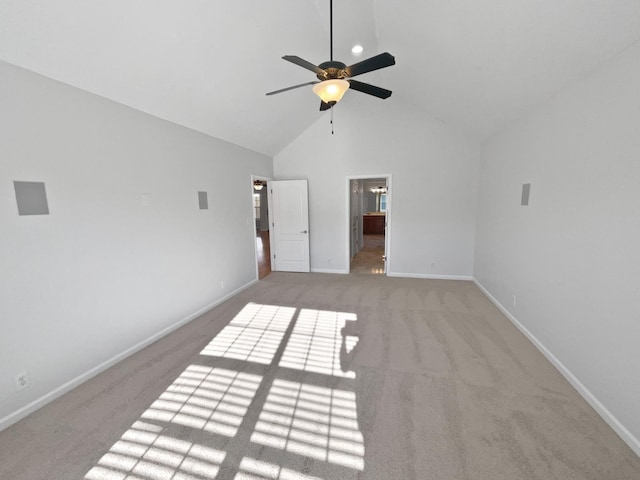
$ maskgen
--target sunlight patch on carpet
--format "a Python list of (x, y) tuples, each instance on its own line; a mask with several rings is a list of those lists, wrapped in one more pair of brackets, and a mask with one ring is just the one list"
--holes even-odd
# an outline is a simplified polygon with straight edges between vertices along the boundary
[(350, 313), (309, 309), (301, 309), (279, 365), (283, 367), (338, 377), (355, 379), (355, 372), (343, 369), (342, 365), (345, 355), (351, 353), (358, 341), (358, 337), (345, 334), (344, 330), (347, 325), (357, 320), (356, 314)]
[(324, 480), (320, 478), (304, 474), (294, 470), (286, 468), (270, 463), (253, 459), (254, 458), (246, 457), (241, 460), (239, 471), (234, 478), (234, 480)]
[(275, 379), (266, 400), (251, 438), (252, 442), (358, 470), (364, 470), (364, 438), (358, 427), (356, 397), (354, 392), (277, 379)]
[(295, 313), (296, 308), (248, 303), (231, 321), (205, 348), (200, 354), (203, 355), (247, 361), (267, 365), (271, 363), (276, 352)]
[(229, 437), (234, 437), (262, 380), (261, 376), (224, 369), (195, 365), (190, 365), (142, 415), (143, 419), (177, 424), (218, 434)]
[(198, 480), (215, 478), (226, 455), (223, 451), (179, 439), (163, 434), (163, 427), (138, 420), (122, 436), (86, 475), (85, 480)]

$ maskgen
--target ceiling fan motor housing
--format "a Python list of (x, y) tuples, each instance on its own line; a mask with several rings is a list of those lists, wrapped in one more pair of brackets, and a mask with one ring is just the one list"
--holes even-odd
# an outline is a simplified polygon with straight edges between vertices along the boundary
[(347, 73), (345, 72), (346, 64), (338, 61), (327, 61), (317, 66), (324, 71), (324, 75), (319, 73), (317, 74), (317, 78), (322, 81), (330, 79), (343, 79), (348, 77)]

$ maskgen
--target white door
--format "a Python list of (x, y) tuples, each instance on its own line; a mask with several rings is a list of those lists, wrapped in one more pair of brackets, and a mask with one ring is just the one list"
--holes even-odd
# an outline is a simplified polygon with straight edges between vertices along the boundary
[(309, 246), (308, 193), (307, 180), (287, 180), (285, 181), (268, 181), (269, 198), (272, 246), (272, 271), (310, 272)]

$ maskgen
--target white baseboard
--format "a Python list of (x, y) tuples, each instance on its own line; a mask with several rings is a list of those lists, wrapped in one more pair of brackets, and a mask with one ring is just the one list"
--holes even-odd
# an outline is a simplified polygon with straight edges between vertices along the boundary
[(319, 273), (340, 274), (347, 274), (350, 273), (346, 270), (342, 270), (334, 269), (336, 270), (328, 269), (322, 269), (312, 268), (311, 271), (313, 273)]
[(586, 386), (550, 351), (495, 298), (476, 278), (471, 279), (489, 299), (534, 345), (569, 382), (588, 403), (639, 457), (640, 455), (640, 440), (636, 437), (608, 410)]
[(387, 272), (387, 276), (391, 277), (410, 278), (426, 279), (447, 280), (462, 280), (469, 281), (473, 280), (473, 276), (461, 275), (446, 275), (428, 274), (406, 273), (391, 272)]
[[(408, 278), (435, 279), (442, 280), (461, 280), (470, 281), (474, 278), (470, 276), (442, 275), (421, 274), (411, 273), (403, 273), (389, 272), (385, 275), (389, 277)], [(312, 268), (310, 272), (315, 273), (344, 274), (348, 274), (351, 273), (347, 270), (342, 270), (322, 269)]]
[(198, 317), (244, 290), (255, 284), (259, 280), (255, 279), (221, 298), (220, 298), (155, 334), (85, 372), (8, 415), (0, 420), (0, 431), (1, 431), (16, 423), (30, 414), (104, 371), (121, 361), (169, 334)]

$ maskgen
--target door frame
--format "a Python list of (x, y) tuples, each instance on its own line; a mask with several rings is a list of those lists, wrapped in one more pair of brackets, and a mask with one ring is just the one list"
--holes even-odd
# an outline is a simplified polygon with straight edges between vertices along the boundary
[(388, 173), (386, 174), (372, 174), (350, 175), (346, 176), (346, 227), (346, 238), (345, 243), (346, 247), (346, 272), (350, 274), (351, 253), (351, 180), (362, 180), (382, 178), (386, 179), (387, 192), (386, 203), (385, 230), (385, 260), (384, 264), (385, 276), (389, 276), (391, 262), (389, 254), (391, 243), (391, 229), (392, 205), (392, 174)]
[[(255, 280), (259, 280), (258, 258), (256, 236), (256, 215), (254, 205), (254, 196), (255, 191), (253, 187), (255, 181), (258, 180), (267, 182), (267, 184), (262, 188), (268, 188), (268, 182), (271, 181), (271, 178), (260, 175), (255, 175), (251, 174), (251, 181), (250, 185), (251, 191), (251, 195), (252, 227), (251, 231), (252, 233), (252, 239), (254, 246)], [(269, 207), (267, 204), (269, 218), (269, 222), (271, 222)], [(271, 227), (269, 230), (270, 245), (271, 243)], [(268, 258), (271, 265), (272, 258)], [(269, 205), (268, 193), (267, 195), (267, 200)]]

